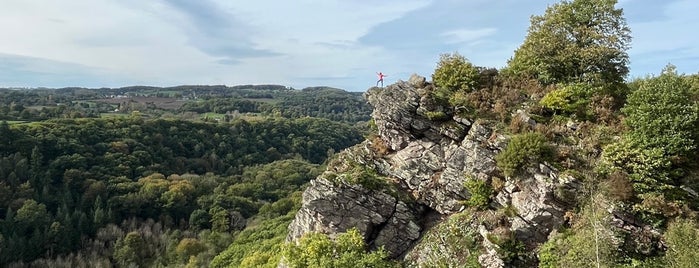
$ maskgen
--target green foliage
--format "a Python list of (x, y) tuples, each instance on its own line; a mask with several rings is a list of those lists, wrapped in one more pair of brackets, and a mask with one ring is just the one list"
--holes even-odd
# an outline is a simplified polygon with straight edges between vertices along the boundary
[(45, 204), (37, 203), (34, 199), (30, 199), (25, 201), (22, 205), (17, 211), (14, 218), (20, 225), (32, 227), (39, 228), (43, 227), (49, 219)]
[[(699, 123), (699, 108), (692, 98), (690, 86), (682, 76), (677, 75), (673, 66), (668, 66), (660, 76), (636, 81), (637, 89), (630, 94), (627, 104), (622, 110), (627, 116), (625, 122), (629, 130), (620, 141), (605, 147), (603, 155), (605, 162), (602, 169), (608, 172), (619, 170), (628, 174), (638, 201), (633, 207), (645, 220), (660, 226), (665, 218), (677, 215), (681, 204), (690, 200), (686, 192), (680, 189), (685, 180), (691, 180), (687, 175), (686, 163), (696, 155), (697, 127)], [(691, 185), (691, 181), (685, 183)]]
[(529, 165), (550, 159), (552, 155), (552, 149), (548, 144), (546, 138), (542, 135), (538, 133), (527, 133), (518, 135), (512, 137), (506, 148), (499, 153), (496, 157), (497, 166), (503, 171), (506, 176), (513, 176), (527, 165)]
[[(301, 192), (296, 192), (268, 206), (273, 207), (286, 207), (286, 211), (278, 211), (279, 214), (275, 213), (270, 213), (269, 209), (260, 209), (260, 212), (251, 224), (237, 235), (234, 240), (230, 245), (226, 245), (226, 249), (213, 259), (209, 267), (268, 267), (273, 268), (277, 266), (281, 258), (281, 249), (286, 237), (288, 229), (287, 228), (294, 216), (296, 211), (300, 208)], [(293, 204), (288, 208), (288, 203)]]
[(432, 121), (442, 121), (448, 118), (445, 112), (443, 111), (427, 111), (425, 114), (428, 119)]
[(189, 260), (190, 256), (195, 256), (202, 252), (206, 251), (206, 245), (201, 242), (195, 238), (185, 238), (181, 240), (177, 246), (176, 249), (177, 254), (181, 256), (182, 259)]
[(115, 250), (113, 256), (117, 263), (122, 267), (134, 265), (140, 266), (144, 266), (147, 262), (148, 253), (145, 244), (144, 240), (139, 232), (130, 232), (124, 238), (117, 241), (115, 245)]
[(666, 267), (681, 268), (699, 267), (699, 251), (696, 250), (699, 248), (699, 226), (694, 221), (685, 219), (677, 219), (669, 225), (664, 237), (667, 244), (667, 251), (665, 257)]
[[(124, 234), (106, 242), (96, 235), (105, 228), (137, 217), (136, 223), (156, 218), (168, 241), (153, 238), (140, 230), (148, 256), (140, 256), (122, 240), (115, 250), (122, 263), (159, 263), (163, 265), (184, 265), (189, 259), (179, 256), (175, 249), (183, 237), (168, 231), (179, 229), (206, 245), (206, 250), (194, 256), (197, 263), (206, 264), (229, 245), (217, 245), (214, 241), (202, 239), (192, 232), (210, 232), (210, 228), (225, 231), (245, 228), (259, 211), (264, 213), (259, 219), (277, 217), (297, 208), (297, 202), (285, 199), (319, 174), (323, 168), (302, 158), (307, 157), (323, 163), (329, 149), (340, 150), (347, 146), (332, 148), (332, 144), (355, 139), (348, 146), (361, 139), (360, 132), (348, 133), (351, 127), (313, 118), (264, 120), (253, 122), (237, 121), (227, 125), (194, 123), (186, 121), (152, 120), (145, 118), (113, 118), (105, 119), (59, 120), (29, 124), (8, 126), (7, 147), (0, 154), (0, 215), (9, 215), (10, 220), (0, 220), (0, 232), (6, 241), (0, 261), (0, 267), (20, 261), (41, 263), (52, 267), (57, 255), (77, 254), (95, 257), (93, 264), (98, 265), (111, 256), (112, 251), (97, 247), (80, 247), (93, 244), (98, 245), (114, 245)], [(129, 225), (118, 226), (125, 233), (136, 231)], [(226, 241), (225, 236), (219, 236), (220, 241)]]
[(351, 229), (346, 232), (339, 234), (337, 238), (333, 241), (324, 234), (316, 233), (309, 233), (303, 236), (297, 243), (289, 243), (285, 245), (283, 250), (284, 262), (291, 268), (298, 268), (302, 267), (315, 268), (374, 267), (378, 268), (383, 267), (400, 267), (395, 263), (387, 259), (387, 253), (382, 249), (370, 252), (365, 251), (366, 245), (362, 236), (357, 229)]
[(699, 111), (696, 103), (692, 98), (691, 87), (682, 76), (678, 75), (673, 66), (667, 66), (660, 76), (647, 79), (641, 83), (639, 89), (632, 92), (628, 98), (626, 106), (622, 110), (627, 116), (624, 122), (631, 130), (628, 136), (631, 142), (645, 148), (661, 148), (664, 154), (669, 157), (674, 156), (685, 157), (694, 152), (696, 146), (695, 141), (697, 136), (696, 132), (699, 119)]
[(492, 187), (482, 180), (472, 178), (465, 181), (464, 186), (467, 190), (469, 192), (470, 196), (466, 203), (468, 206), (480, 209), (486, 209), (490, 202), (490, 198), (493, 193)]
[(350, 184), (361, 185), (368, 189), (380, 191), (390, 189), (390, 185), (386, 177), (380, 175), (374, 170), (364, 165), (357, 163), (351, 163), (351, 169), (344, 173), (336, 177), (332, 180), (344, 180)]
[(670, 173), (672, 165), (671, 161), (663, 152), (662, 148), (643, 148), (628, 139), (625, 139), (617, 143), (612, 144), (606, 147), (604, 151), (604, 160), (613, 168), (620, 168), (629, 173), (629, 178), (633, 184), (634, 190), (640, 194), (659, 191), (667, 191), (675, 188), (672, 184), (672, 178)]
[(628, 72), (628, 55), (626, 51), (629, 47), (631, 38), (629, 29), (624, 18), (622, 9), (615, 8), (616, 0), (565, 0), (548, 7), (544, 15), (533, 16), (525, 41), (515, 52), (514, 56), (509, 62), (507, 71), (518, 76), (537, 78), (541, 83), (548, 84), (579, 82), (601, 84), (621, 83)]
[(477, 89), (480, 71), (463, 56), (457, 53), (452, 54), (442, 54), (432, 77), (432, 79), (436, 86), (440, 88), (447, 89), (452, 92), (459, 91), (471, 91)]
[(590, 114), (587, 110), (590, 99), (595, 92), (601, 92), (601, 89), (592, 87), (588, 84), (580, 83), (574, 83), (572, 84), (567, 84), (548, 93), (540, 100), (539, 104), (543, 107), (552, 110), (552, 111), (570, 115), (574, 114), (581, 118), (586, 118)]
[[(541, 246), (538, 253), (539, 259), (539, 267), (545, 268), (566, 267), (599, 267), (614, 267), (617, 261), (615, 254), (617, 249), (614, 243), (615, 238), (611, 227), (608, 222), (608, 212), (598, 204), (594, 203), (588, 205), (581, 213), (574, 224), (572, 229), (563, 231), (545, 243)], [(597, 200), (603, 196), (597, 196)]]

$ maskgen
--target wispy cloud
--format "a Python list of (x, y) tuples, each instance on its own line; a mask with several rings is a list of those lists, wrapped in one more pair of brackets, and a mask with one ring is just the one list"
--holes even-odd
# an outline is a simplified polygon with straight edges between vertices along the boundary
[(183, 14), (189, 23), (183, 25), (186, 30), (189, 39), (189, 43), (203, 52), (216, 57), (221, 57), (224, 59), (217, 61), (227, 64), (234, 62), (238, 59), (256, 57), (275, 56), (279, 54), (269, 50), (257, 48), (257, 45), (252, 41), (255, 30), (252, 25), (247, 24), (236, 18), (233, 14), (225, 12), (223, 8), (213, 1), (205, 0), (190, 1), (188, 0), (165, 0), (168, 4)]
[(475, 30), (469, 29), (463, 29), (451, 30), (441, 33), (440, 35), (446, 43), (456, 44), (454, 43), (470, 43), (481, 39), (482, 38), (493, 35), (498, 31), (494, 28), (484, 28)]

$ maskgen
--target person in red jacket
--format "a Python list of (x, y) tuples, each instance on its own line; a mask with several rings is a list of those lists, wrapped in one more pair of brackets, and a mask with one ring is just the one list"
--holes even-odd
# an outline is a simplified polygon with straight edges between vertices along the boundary
[(388, 75), (383, 74), (382, 72), (378, 72), (377, 74), (379, 79), (377, 80), (376, 85), (377, 87), (380, 81), (381, 85), (382, 88), (383, 86), (383, 82), (384, 80), (382, 79)]

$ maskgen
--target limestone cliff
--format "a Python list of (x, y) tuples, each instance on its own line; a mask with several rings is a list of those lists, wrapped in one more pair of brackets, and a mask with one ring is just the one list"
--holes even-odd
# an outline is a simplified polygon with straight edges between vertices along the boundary
[[(422, 77), (414, 75), (407, 81), (401, 81), (384, 88), (372, 87), (364, 95), (374, 109), (372, 115), (378, 135), (340, 153), (323, 174), (313, 181), (303, 195), (303, 204), (289, 228), (288, 240), (294, 240), (309, 232), (321, 232), (331, 235), (356, 227), (373, 247), (383, 246), (394, 258), (403, 258), (407, 263), (417, 266), (439, 263), (454, 267), (476, 261), (487, 267), (504, 267), (509, 260), (499, 252), (500, 242), (510, 238), (525, 241), (524, 246), (530, 249), (547, 240), (548, 235), (564, 222), (564, 216), (567, 206), (561, 192), (574, 191), (578, 184), (572, 177), (563, 175), (546, 163), (535, 164), (516, 178), (504, 177), (496, 166), (495, 157), (507, 144), (508, 136), (495, 132), (489, 121), (456, 116), (432, 98), (433, 86)], [(472, 196), (465, 185), (468, 180), (480, 180), (490, 185), (498, 185), (493, 200), (484, 211), (472, 211), (463, 203)], [(466, 252), (454, 246), (471, 243), (478, 251)], [(459, 252), (453, 256), (449, 257), (449, 252)]]

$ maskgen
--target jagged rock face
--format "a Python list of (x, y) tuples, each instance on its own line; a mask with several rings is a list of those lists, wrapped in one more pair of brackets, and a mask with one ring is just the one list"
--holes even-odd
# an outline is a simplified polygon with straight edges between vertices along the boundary
[(386, 88), (371, 88), (366, 94), (366, 98), (374, 108), (372, 115), (381, 138), (395, 153), (386, 157), (389, 168), (379, 172), (395, 178), (405, 186), (418, 201), (443, 214), (453, 213), (462, 208), (460, 201), (470, 197), (463, 185), (465, 178), (487, 180), (496, 171), (494, 157), (500, 149), (498, 142), (502, 140), (487, 127), (478, 122), (474, 123), (467, 119), (458, 117), (454, 120), (433, 121), (424, 116), (425, 111), (440, 111), (444, 109), (435, 105), (429, 96), (430, 85), (426, 84), (423, 78), (413, 75), (408, 82), (399, 82)]
[[(339, 153), (340, 161), (327, 165), (329, 170), (311, 183), (304, 194), (302, 207), (290, 227), (289, 240), (294, 240), (306, 233), (314, 231), (333, 234), (355, 227), (362, 233), (371, 245), (384, 246), (394, 257), (403, 256), (420, 236), (428, 222), (420, 219), (425, 212), (434, 211), (443, 215), (450, 215), (464, 209), (463, 201), (471, 196), (464, 186), (466, 180), (482, 180), (488, 182), (501, 176), (496, 166), (495, 155), (506, 146), (507, 137), (494, 132), (487, 122), (451, 115), (444, 107), (440, 107), (429, 95), (433, 87), (424, 78), (415, 75), (407, 82), (400, 81), (385, 88), (370, 88), (364, 96), (374, 108), (372, 116), (377, 127), (380, 140), (369, 140)], [(512, 230), (519, 237), (531, 239), (533, 243), (543, 242), (550, 231), (563, 222), (564, 205), (555, 202), (554, 191), (572, 183), (559, 178), (556, 171), (544, 165), (541, 169), (526, 172), (531, 175), (517, 180), (508, 177), (502, 193), (498, 194), (493, 206), (513, 206), (520, 215), (509, 219)], [(343, 178), (350, 165), (359, 165), (374, 170), (381, 176), (388, 178), (402, 194), (389, 194), (387, 190), (371, 190), (361, 185), (353, 185)], [(498, 267), (502, 265), (495, 255), (483, 256), (482, 265)], [(387, 154), (381, 155), (371, 148), (379, 142), (391, 149)], [(436, 112), (445, 116), (431, 121), (427, 115)], [(406, 200), (395, 196), (408, 196), (411, 200)]]
[(386, 193), (369, 190), (359, 185), (351, 185), (340, 181), (332, 182), (324, 178), (319, 178), (311, 182), (311, 186), (303, 194), (303, 206), (290, 226), (289, 239), (297, 239), (307, 232), (312, 231), (334, 234), (356, 227), (365, 237), (374, 241), (376, 246), (382, 246), (395, 257), (406, 250), (412, 241), (418, 238), (421, 230), (415, 219), (414, 212), (405, 203)]
[(496, 200), (500, 205), (505, 206), (511, 205), (517, 212), (517, 217), (512, 218), (511, 223), (511, 229), (515, 231), (519, 240), (528, 242), (528, 244), (536, 244), (546, 241), (550, 232), (563, 224), (563, 220), (566, 209), (566, 205), (560, 198), (556, 196), (556, 191), (560, 191), (575, 192), (580, 186), (579, 182), (570, 176), (558, 176), (558, 172), (547, 165), (543, 164), (539, 164), (537, 168), (531, 168), (527, 171), (532, 176), (524, 180), (517, 181), (510, 179), (506, 180), (505, 187), (497, 195)]

